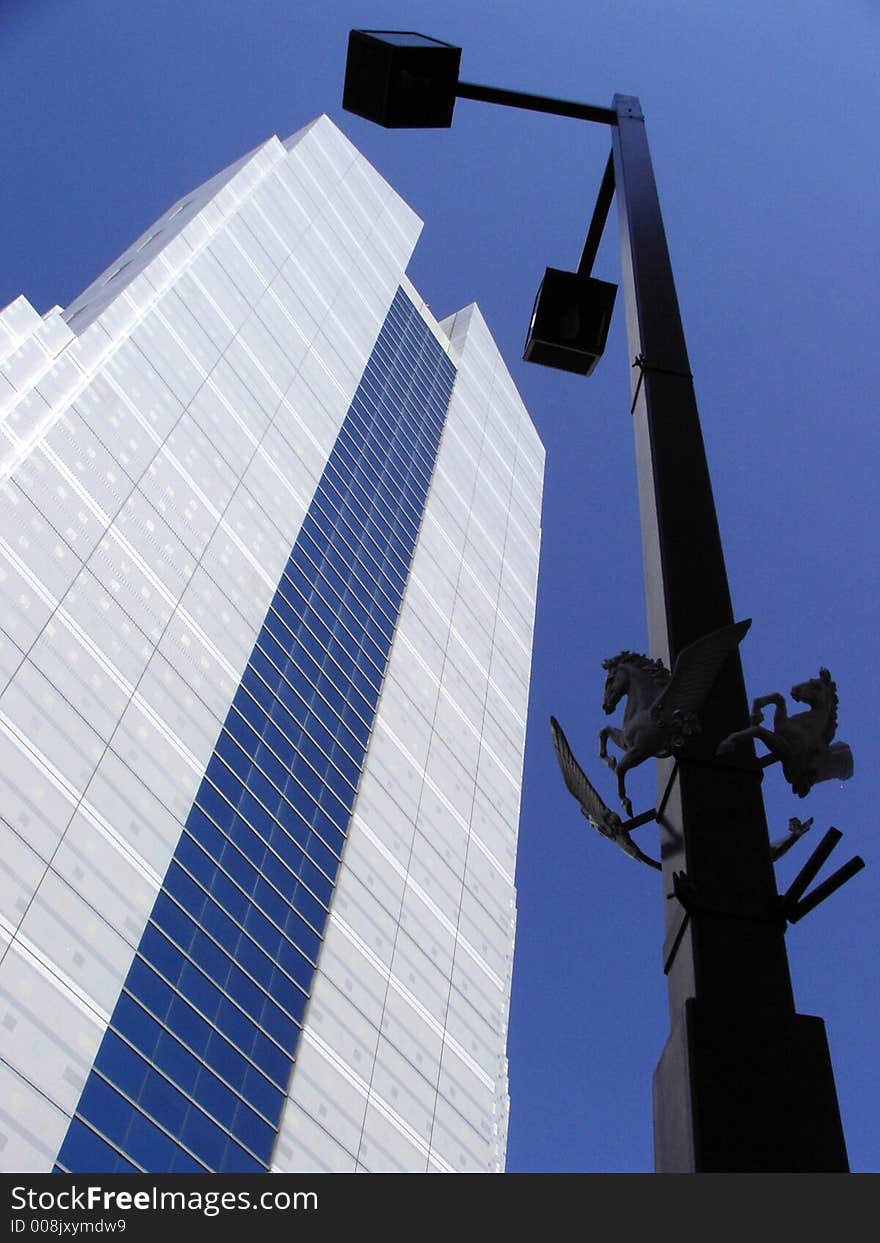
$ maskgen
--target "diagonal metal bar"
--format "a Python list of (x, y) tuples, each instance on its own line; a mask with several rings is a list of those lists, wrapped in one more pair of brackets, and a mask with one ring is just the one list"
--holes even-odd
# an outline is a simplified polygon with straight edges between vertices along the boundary
[(823, 882), (811, 893), (792, 908), (788, 908), (786, 912), (789, 922), (794, 923), (798, 921), (865, 867), (865, 863), (860, 856), (855, 856)]
[(596, 257), (614, 192), (614, 165), (613, 151), (610, 152), (598, 193), (582, 254), (577, 271), (579, 276), (589, 276)]
[(656, 808), (652, 808), (629, 819), (621, 825), (621, 830), (628, 831), (640, 827), (657, 819), (658, 813)]
[(842, 833), (832, 826), (827, 832), (794, 880), (785, 894), (783, 899), (786, 910), (793, 908), (805, 892), (809, 885), (842, 837)]

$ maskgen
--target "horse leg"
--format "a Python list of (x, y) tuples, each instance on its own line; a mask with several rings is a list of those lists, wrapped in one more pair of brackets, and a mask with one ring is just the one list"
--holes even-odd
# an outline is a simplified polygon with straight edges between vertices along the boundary
[(599, 756), (609, 767), (614, 772), (618, 766), (617, 758), (607, 754), (607, 742), (609, 738), (616, 744), (621, 751), (626, 751), (626, 747), (621, 729), (614, 727), (603, 727), (598, 734), (600, 743)]
[(626, 794), (625, 785), (625, 776), (627, 771), (646, 757), (642, 754), (635, 756), (633, 752), (629, 751), (620, 759), (616, 769), (618, 781), (618, 795), (622, 806), (629, 818), (633, 816), (632, 804)]
[(738, 743), (747, 739), (752, 739), (755, 735), (755, 730), (761, 727), (757, 726), (753, 726), (733, 733), (724, 738), (718, 745), (715, 752), (716, 756), (725, 754), (734, 750)]
[(759, 725), (763, 720), (763, 714), (762, 709), (766, 707), (771, 703), (775, 705), (774, 724), (774, 729), (778, 730), (787, 720), (787, 712), (784, 697), (778, 693), (772, 693), (767, 696), (756, 698), (753, 702), (750, 718), (752, 725)]
[(779, 746), (779, 740), (774, 733), (759, 725), (754, 725), (748, 728), (736, 732), (723, 739), (716, 749), (716, 756), (725, 754), (733, 751), (738, 743), (750, 739), (757, 739), (765, 744), (768, 750), (778, 758), (782, 758)]

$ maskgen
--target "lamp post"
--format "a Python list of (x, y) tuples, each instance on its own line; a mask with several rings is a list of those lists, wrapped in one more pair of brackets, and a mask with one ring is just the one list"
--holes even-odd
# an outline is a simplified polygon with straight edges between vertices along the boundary
[[(714, 754), (722, 738), (748, 725), (749, 714), (739, 655), (728, 657), (701, 716), (702, 734), (679, 758), (657, 760), (665, 921), (664, 967), (668, 983), (671, 1031), (654, 1076), (655, 1167), (658, 1172), (787, 1171), (847, 1171), (848, 1164), (823, 1020), (796, 1014), (784, 941), (786, 915), (775, 885), (761, 791), (762, 767), (749, 743), (721, 759)], [(450, 126), (457, 96), (599, 122), (611, 129), (612, 149), (577, 273), (548, 270), (535, 304), (525, 358), (589, 375), (602, 353), (614, 289), (589, 275), (613, 192), (617, 194), (629, 354), (633, 358), (632, 403), (650, 650), (670, 667), (686, 645), (734, 620), (695, 396), (641, 109), (637, 99), (617, 94), (608, 109), (459, 82), (460, 49), (410, 32), (351, 32), (343, 106), (386, 126)]]

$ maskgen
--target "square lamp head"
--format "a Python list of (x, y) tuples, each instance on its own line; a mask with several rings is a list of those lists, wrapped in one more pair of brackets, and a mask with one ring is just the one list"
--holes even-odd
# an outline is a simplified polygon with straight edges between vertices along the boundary
[(350, 31), (343, 96), (343, 108), (388, 128), (451, 127), (461, 52), (460, 48), (414, 32), (354, 30)]
[(604, 350), (617, 290), (616, 285), (574, 273), (548, 268), (537, 294), (523, 356), (527, 361), (590, 376)]

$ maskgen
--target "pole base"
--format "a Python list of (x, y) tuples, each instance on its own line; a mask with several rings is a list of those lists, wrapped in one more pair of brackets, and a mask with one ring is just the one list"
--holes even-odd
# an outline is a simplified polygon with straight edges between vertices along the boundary
[(690, 998), (671, 1033), (656, 1070), (653, 1080), (655, 1169), (659, 1173), (742, 1172), (849, 1172), (849, 1168), (824, 1023), (820, 1018), (795, 1014), (763, 1013), (731, 1014), (730, 1010)]

